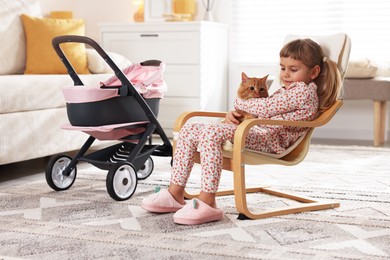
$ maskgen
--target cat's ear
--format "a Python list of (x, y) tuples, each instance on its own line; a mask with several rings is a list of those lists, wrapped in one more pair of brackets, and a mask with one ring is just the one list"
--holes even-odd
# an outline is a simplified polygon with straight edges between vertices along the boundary
[(246, 82), (248, 80), (248, 76), (243, 72), (242, 73), (242, 82)]
[(267, 79), (269, 75), (270, 74), (267, 75), (262, 78), (264, 82), (267, 87), (268, 90), (269, 88), (269, 87), (267, 83)]

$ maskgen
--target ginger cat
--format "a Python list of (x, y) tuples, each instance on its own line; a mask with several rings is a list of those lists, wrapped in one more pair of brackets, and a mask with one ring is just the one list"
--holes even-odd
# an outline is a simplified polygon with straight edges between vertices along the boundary
[[(253, 98), (261, 98), (268, 97), (268, 90), (267, 79), (268, 75), (262, 78), (250, 77), (248, 77), (243, 71), (242, 73), (242, 81), (238, 89), (237, 96), (240, 98), (245, 100)], [(253, 118), (255, 118), (255, 116), (250, 114), (243, 111), (237, 111), (242, 114), (242, 117), (238, 120), (242, 121), (246, 119)]]

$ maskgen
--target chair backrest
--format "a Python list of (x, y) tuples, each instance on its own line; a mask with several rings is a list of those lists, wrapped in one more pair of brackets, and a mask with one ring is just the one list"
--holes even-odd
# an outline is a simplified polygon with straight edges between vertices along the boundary
[[(289, 35), (285, 36), (284, 44), (296, 39), (309, 38), (317, 42), (321, 47), (323, 51), (325, 56), (336, 62), (340, 71), (343, 80), (347, 69), (351, 47), (351, 41), (348, 35), (344, 33), (339, 33), (338, 34), (315, 36)], [(281, 87), (279, 79), (279, 70), (280, 72), (279, 65), (273, 82), (270, 87), (269, 92), (271, 94), (273, 93)]]

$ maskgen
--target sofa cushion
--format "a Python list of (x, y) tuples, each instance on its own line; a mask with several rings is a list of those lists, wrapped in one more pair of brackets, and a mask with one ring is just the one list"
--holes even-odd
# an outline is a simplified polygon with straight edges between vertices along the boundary
[(378, 67), (374, 64), (368, 59), (364, 59), (360, 60), (350, 61), (347, 70), (345, 77), (348, 78), (373, 78), (375, 77), (377, 73)]
[(25, 38), (22, 24), (19, 15), (23, 13), (35, 16), (41, 16), (41, 10), (38, 1), (32, 0), (27, 1), (25, 0), (0, 0), (0, 75), (10, 74), (23, 73), (25, 66), (26, 55), (25, 54)]
[[(51, 75), (0, 75), (1, 88), (2, 90), (0, 97), (0, 114), (5, 113), (11, 113), (24, 111), (28, 111), (52, 108), (61, 107), (65, 107), (65, 100), (62, 93), (62, 86), (73, 86), (73, 82), (69, 75), (58, 75), (55, 74)], [(101, 81), (107, 80), (112, 74), (91, 74), (87, 75), (81, 75), (80, 77), (85, 86), (94, 86), (99, 85)]]
[[(26, 38), (26, 50), (27, 54), (25, 74), (65, 74), (67, 71), (55, 52), (52, 46), (52, 39), (57, 36), (64, 35), (85, 35), (85, 30), (84, 21), (81, 19), (63, 19), (41, 18), (32, 17), (27, 15), (21, 15)], [(67, 43), (61, 45), (61, 48), (77, 73), (80, 74), (89, 74), (85, 45), (80, 43)]]

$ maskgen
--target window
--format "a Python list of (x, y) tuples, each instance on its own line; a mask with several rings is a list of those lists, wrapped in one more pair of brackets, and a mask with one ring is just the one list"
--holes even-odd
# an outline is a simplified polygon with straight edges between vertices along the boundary
[(368, 1), (354, 0), (323, 0), (319, 1), (307, 0), (285, 0), (265, 1), (243, 0), (233, 0), (232, 39), (232, 62), (242, 64), (268, 64), (277, 62), (279, 50), (282, 46), (283, 40), (287, 34), (310, 35), (318, 35), (345, 32), (351, 37), (352, 43), (351, 59), (368, 58), (380, 62), (390, 61), (390, 0), (372, 0)]

